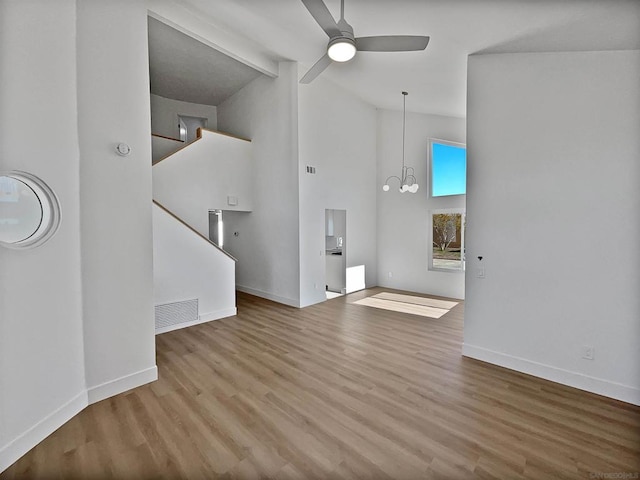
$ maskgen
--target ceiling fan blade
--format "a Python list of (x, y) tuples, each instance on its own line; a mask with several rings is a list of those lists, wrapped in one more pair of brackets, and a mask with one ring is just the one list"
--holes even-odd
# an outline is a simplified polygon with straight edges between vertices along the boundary
[(326, 53), (324, 56), (320, 58), (302, 78), (299, 83), (304, 84), (308, 84), (312, 81), (330, 65), (332, 61)]
[(330, 38), (342, 35), (335, 20), (322, 0), (302, 0), (302, 2), (313, 17)]
[(409, 36), (396, 35), (392, 36), (381, 36), (361, 37), (355, 39), (356, 47), (357, 51), (397, 52), (402, 51), (413, 51), (424, 50), (429, 42), (430, 37), (426, 36)]

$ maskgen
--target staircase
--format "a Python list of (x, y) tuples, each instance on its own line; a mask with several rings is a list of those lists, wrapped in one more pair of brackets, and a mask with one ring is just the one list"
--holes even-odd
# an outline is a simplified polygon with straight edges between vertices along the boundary
[(173, 138), (155, 134), (152, 134), (152, 165), (154, 165), (165, 158), (166, 158), (185, 146), (185, 142)]
[(154, 152), (153, 181), (153, 246), (154, 268), (154, 301), (156, 317), (156, 334), (230, 316), (236, 315), (235, 290), (235, 258), (208, 239), (209, 209), (251, 211), (251, 142), (211, 130), (199, 129), (196, 140), (188, 144), (164, 137), (154, 137), (153, 144), (161, 146)]

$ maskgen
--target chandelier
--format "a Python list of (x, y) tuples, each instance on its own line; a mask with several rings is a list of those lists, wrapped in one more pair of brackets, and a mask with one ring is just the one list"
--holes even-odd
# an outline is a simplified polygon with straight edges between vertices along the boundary
[(406, 97), (409, 92), (404, 91), (402, 92), (403, 98), (403, 120), (402, 143), (402, 168), (401, 175), (399, 176), (392, 175), (387, 178), (382, 188), (385, 192), (390, 190), (389, 181), (391, 179), (397, 179), (400, 184), (399, 190), (402, 194), (406, 192), (413, 193), (417, 193), (419, 186), (416, 180), (414, 168), (405, 166), (405, 147), (406, 125)]

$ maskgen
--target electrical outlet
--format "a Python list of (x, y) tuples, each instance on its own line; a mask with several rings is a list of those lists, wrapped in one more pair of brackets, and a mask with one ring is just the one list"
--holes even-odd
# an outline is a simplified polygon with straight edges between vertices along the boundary
[(594, 360), (594, 355), (595, 353), (594, 348), (595, 347), (586, 345), (582, 347), (582, 358), (585, 359), (590, 360)]
[(316, 283), (314, 283), (314, 289), (317, 290), (318, 288), (318, 284)]
[(392, 278), (393, 277), (393, 273), (391, 272), (392, 271), (388, 272), (388, 278)]

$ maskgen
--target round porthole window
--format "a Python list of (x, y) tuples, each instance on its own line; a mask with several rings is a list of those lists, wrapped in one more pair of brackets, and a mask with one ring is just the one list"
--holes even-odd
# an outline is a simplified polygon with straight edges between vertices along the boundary
[(13, 171), (5, 173), (0, 172), (0, 245), (11, 248), (23, 248), (34, 247), (47, 241), (57, 230), (60, 223), (60, 210), (59, 203), (55, 194), (42, 180), (35, 176), (24, 172)]

